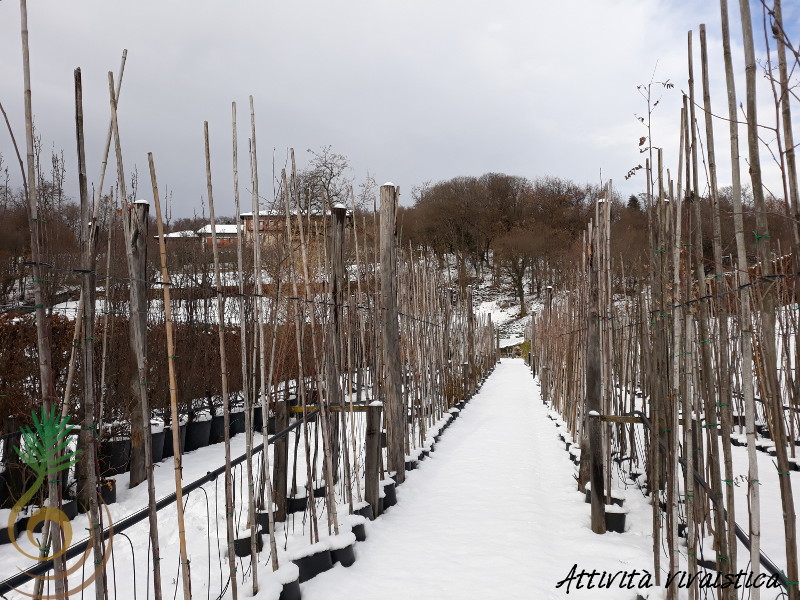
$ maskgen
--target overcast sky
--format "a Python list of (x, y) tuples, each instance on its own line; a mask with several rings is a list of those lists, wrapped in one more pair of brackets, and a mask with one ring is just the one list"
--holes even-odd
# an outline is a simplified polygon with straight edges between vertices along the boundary
[[(270, 195), (273, 159), (279, 174), (289, 147), (295, 147), (301, 167), (308, 160), (308, 150), (327, 146), (348, 157), (356, 185), (370, 172), (380, 183), (390, 180), (401, 187), (403, 203), (410, 204), (412, 187), (457, 176), (501, 172), (533, 178), (550, 175), (590, 184), (611, 178), (624, 195), (645, 190), (643, 172), (625, 182), (627, 170), (644, 161), (637, 140), (647, 132), (634, 116), (647, 114), (646, 105), (635, 87), (652, 79), (676, 83), (655, 110), (654, 144), (665, 147), (665, 161), (676, 172), (680, 92), (686, 89), (686, 31), (707, 23), (715, 112), (726, 115), (718, 0), (331, 0), (268, 2), (252, 0), (137, 0), (131, 3), (108, 0), (31, 0), (29, 6), (33, 106), (37, 128), (47, 149), (64, 150), (68, 165), (68, 193), (76, 198), (73, 85), (73, 68), (83, 68), (89, 178), (96, 183), (109, 116), (107, 71), (117, 71), (123, 48), (129, 52), (119, 112), (126, 172), (139, 168), (141, 197), (150, 199), (146, 152), (154, 152), (160, 185), (171, 189), (173, 216), (191, 216), (206, 195), (202, 131), (203, 120), (210, 121), (216, 213), (233, 214), (231, 163), (231, 100), (238, 103), (242, 182), (247, 181), (248, 95), (255, 96), (261, 194)], [(19, 141), (24, 144), (23, 96), (18, 1), (0, 0), (0, 96)], [(716, 122), (721, 185), (729, 184), (727, 124)], [(731, 0), (735, 62), (742, 63), (737, 1)], [(785, 21), (798, 31), (798, 1), (784, 0)], [(6, 130), (0, 130), (0, 150), (8, 164), (13, 154)], [(760, 3), (753, 2), (754, 17), (763, 46)], [(771, 119), (769, 98), (762, 94), (762, 121)], [(699, 98), (699, 61), (696, 71)]]

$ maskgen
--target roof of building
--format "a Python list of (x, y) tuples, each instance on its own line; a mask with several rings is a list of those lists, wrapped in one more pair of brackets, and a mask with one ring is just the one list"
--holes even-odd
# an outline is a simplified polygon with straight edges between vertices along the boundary
[[(216, 224), (216, 233), (219, 235), (238, 235), (238, 225), (234, 224)], [(211, 223), (197, 230), (197, 234), (204, 235), (211, 235), (212, 231)]]
[(168, 233), (163, 236), (166, 238), (196, 238), (200, 236), (194, 231), (188, 230), (183, 231), (179, 231)]

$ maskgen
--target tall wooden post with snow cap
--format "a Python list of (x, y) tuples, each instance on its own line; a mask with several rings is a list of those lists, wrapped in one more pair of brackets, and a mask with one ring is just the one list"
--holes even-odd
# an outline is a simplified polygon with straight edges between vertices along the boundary
[[(598, 246), (605, 229), (602, 223), (606, 214), (601, 205), (598, 211), (598, 222), (590, 239), (587, 261), (589, 284), (589, 303), (587, 328), (586, 383), (585, 407), (589, 434), (589, 480), (591, 487), (591, 528), (593, 532), (601, 534), (606, 532), (605, 515), (602, 433), (600, 416), (601, 406), (601, 353), (599, 303), (599, 263)], [(605, 199), (598, 199), (598, 205), (605, 203)]]
[(404, 482), (405, 472), (405, 422), (399, 349), (399, 332), (397, 299), (396, 248), (396, 214), (400, 189), (389, 182), (380, 187), (380, 258), (382, 311), (381, 318), (383, 336), (382, 358), (385, 366), (386, 378), (384, 389), (385, 420), (387, 432), (388, 470), (396, 472), (396, 481), (398, 485)]
[[(545, 355), (543, 360), (541, 362), (541, 394), (543, 403), (547, 404), (549, 400), (549, 382), (548, 378), (549, 370), (549, 356), (547, 356), (547, 349), (546, 347), (541, 350)], [(545, 327), (549, 328), (550, 322), (553, 286), (549, 284), (546, 288), (545, 311)]]
[[(345, 205), (337, 202), (331, 209), (332, 221), (331, 225), (330, 266), (330, 288), (333, 317), (333, 332), (328, 337), (328, 360), (325, 361), (329, 404), (342, 406), (343, 395), (341, 386), (342, 360), (342, 326), (345, 283), (344, 238), (347, 209)], [(338, 481), (338, 469), (334, 468), (340, 463), (341, 445), (340, 438), (346, 434), (343, 425), (345, 413), (342, 409), (330, 422), (331, 458), (334, 469), (334, 479)], [(344, 468), (348, 468), (345, 461)]]

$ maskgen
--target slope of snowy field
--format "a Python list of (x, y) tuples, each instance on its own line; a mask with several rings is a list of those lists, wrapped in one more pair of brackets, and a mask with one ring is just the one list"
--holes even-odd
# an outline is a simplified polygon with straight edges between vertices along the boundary
[(635, 487), (627, 491), (626, 505), (631, 508), (627, 533), (593, 534), (589, 528), (589, 507), (576, 489), (572, 465), (539, 398), (537, 385), (521, 359), (505, 359), (443, 437), (431, 458), (410, 474), (397, 492), (398, 504), (367, 527), (367, 541), (356, 545), (357, 562), (347, 569), (339, 566), (301, 585), (304, 600), (338, 600), (423, 598), (440, 600), (558, 598), (636, 598), (636, 590), (577, 588), (574, 580), (567, 596), (567, 585), (556, 587), (574, 568), (611, 572), (652, 570), (649, 506)]

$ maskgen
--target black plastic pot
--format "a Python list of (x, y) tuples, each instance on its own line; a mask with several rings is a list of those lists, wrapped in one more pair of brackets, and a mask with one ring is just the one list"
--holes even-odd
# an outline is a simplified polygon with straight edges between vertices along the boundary
[(78, 514), (78, 505), (77, 500), (70, 500), (72, 501), (63, 502), (61, 509), (70, 520), (76, 518)]
[(124, 473), (129, 470), (129, 466), (131, 450), (131, 442), (128, 438), (127, 440), (111, 441), (102, 442), (100, 445), (99, 456), (99, 466), (101, 478), (102, 477)]
[(611, 512), (605, 512), (606, 530), (613, 532), (624, 533), (625, 529), (625, 519), (626, 515), (625, 513)]
[(324, 550), (302, 558), (296, 559), (293, 562), (299, 567), (299, 582), (302, 583), (309, 580), (319, 574), (332, 568), (333, 564), (330, 550)]
[(211, 421), (211, 428), (209, 438), (209, 444), (215, 444), (224, 441), (224, 416), (220, 415), (218, 416), (214, 416)]
[(209, 443), (211, 428), (211, 419), (204, 421), (196, 421), (192, 422), (187, 425), (185, 445), (185, 451), (189, 452), (207, 446)]
[(370, 520), (374, 520), (375, 517), (371, 503), (366, 505), (356, 510), (354, 514), (362, 516)]
[(151, 433), (151, 449), (152, 461), (154, 464), (162, 461), (164, 456), (165, 433), (163, 429), (162, 431), (155, 433)]
[(388, 508), (397, 504), (396, 493), (396, 483), (391, 483), (384, 486), (384, 491), (385, 495), (383, 499), (383, 508), (384, 510)]
[[(77, 516), (77, 501), (70, 501), (63, 504), (61, 509), (70, 521)], [(40, 520), (33, 528), (33, 533), (40, 533), (43, 531), (44, 527), (48, 520)], [(27, 528), (30, 517), (28, 517), (20, 520), (17, 524), (21, 531), (23, 531)], [(47, 507), (43, 507), (38, 510), (45, 510)]]
[(230, 413), (230, 435), (234, 436), (241, 433), (244, 433), (245, 429), (245, 416), (243, 412)]
[[(0, 528), (0, 545), (7, 544), (11, 542), (9, 531), (8, 527)], [(14, 537), (18, 537), (19, 531), (19, 521), (14, 523), (12, 530)]]
[(325, 497), (327, 493), (326, 489), (327, 489), (325, 484), (322, 485), (313, 489), (313, 497), (316, 498), (321, 498)]
[(117, 500), (116, 479), (106, 479), (108, 480), (101, 481), (99, 485), (100, 495), (104, 503), (108, 505), (115, 503)]
[[(253, 414), (253, 419), (252, 424), (254, 432), (261, 433), (263, 428), (263, 421), (262, 412), (260, 407), (256, 407)], [(276, 419), (273, 415), (272, 417), (268, 417), (268, 428), (267, 430), (268, 434), (272, 434), (276, 433)]]
[(342, 549), (331, 550), (331, 559), (334, 564), (338, 562), (344, 567), (350, 567), (355, 561), (354, 543)]
[(405, 471), (409, 471), (417, 469), (418, 465), (418, 461), (416, 460), (409, 460), (405, 461)]
[[(163, 458), (169, 458), (174, 456), (173, 443), (173, 439), (171, 427), (167, 426), (164, 430), (165, 437), (164, 438), (164, 443)], [(179, 427), (180, 450), (182, 454), (185, 450), (186, 432), (186, 424)]]
[(280, 595), (278, 600), (301, 600), (302, 597), (298, 579), (289, 583), (284, 584)]
[(288, 514), (299, 512), (303, 512), (308, 507), (308, 501), (306, 497), (288, 497), (286, 510)]
[(366, 529), (364, 523), (360, 523), (353, 526), (352, 529), (353, 534), (356, 536), (356, 541), (361, 542), (366, 541)]
[[(616, 498), (612, 496), (610, 505), (623, 506), (624, 502), (624, 499)], [(591, 503), (591, 491), (587, 490), (585, 493), (585, 503)]]
[[(258, 511), (256, 515), (256, 521), (262, 533), (270, 533), (269, 520), (269, 513), (266, 511)], [(274, 513), (273, 516), (274, 519)]]
[[(236, 556), (243, 558), (251, 555), (251, 538), (249, 535), (245, 537), (234, 540), (234, 549)], [(263, 549), (263, 538), (261, 533), (256, 533), (256, 546), (257, 552), (261, 552)]]

